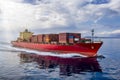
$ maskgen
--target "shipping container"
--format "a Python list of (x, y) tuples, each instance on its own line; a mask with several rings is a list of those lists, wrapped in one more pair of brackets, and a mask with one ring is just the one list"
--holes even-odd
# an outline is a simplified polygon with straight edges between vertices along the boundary
[(68, 37), (69, 33), (59, 33), (59, 43), (68, 43)]
[(33, 35), (31, 38), (31, 42), (35, 43), (39, 42), (38, 41), (37, 35)]
[(43, 43), (44, 41), (44, 34), (39, 34), (38, 36), (37, 34), (38, 42), (39, 43)]
[(79, 33), (60, 33), (59, 36), (59, 43), (79, 43), (80, 42), (81, 34)]
[(57, 38), (59, 38), (58, 35), (59, 34), (45, 34), (44, 37), (44, 42), (49, 43), (54, 42), (58, 42), (59, 39)]
[(74, 43), (74, 39), (73, 38), (69, 38), (69, 43)]

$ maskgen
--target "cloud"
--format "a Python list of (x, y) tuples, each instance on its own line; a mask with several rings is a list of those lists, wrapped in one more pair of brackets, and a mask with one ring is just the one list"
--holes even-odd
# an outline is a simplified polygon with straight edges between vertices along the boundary
[(115, 30), (111, 31), (105, 31), (98, 34), (107, 35), (116, 34), (120, 34), (120, 30)]
[[(27, 28), (31, 30), (36, 30), (37, 32), (41, 31), (42, 32), (48, 32), (46, 31), (52, 32), (71, 31), (78, 32), (87, 31), (91, 29), (91, 28), (95, 28), (96, 30), (100, 30), (97, 32), (103, 32), (107, 30), (110, 30), (111, 27), (109, 26), (105, 26), (102, 24), (98, 22), (103, 19), (106, 20), (106, 18), (111, 19), (113, 19), (110, 17), (119, 16), (120, 16), (120, 4), (119, 6), (120, 0), (61, 0), (63, 1), (59, 0), (0, 0), (0, 13), (1, 11), (0, 18), (0, 26), (2, 27), (1, 30), (3, 29), (7, 32), (11, 32), (11, 36), (14, 33), (18, 33), (16, 32), (21, 31), (26, 28)], [(104, 31), (103, 29), (104, 27)], [(96, 27), (93, 27), (94, 26)]]
[[(115, 14), (120, 12), (119, 9), (119, 0), (116, 1), (112, 0), (100, 0), (102, 1), (95, 0), (91, 1), (91, 0), (71, 0), (62, 0), (64, 1), (58, 0), (39, 0), (41, 1), (35, 0), (34, 1), (28, 0), (5, 0), (0, 2), (2, 6), (1, 6), (3, 13), (3, 17), (4, 23), (3, 25), (7, 23), (9, 25), (14, 26), (13, 29), (18, 26), (18, 27), (23, 26), (32, 26), (27, 28), (33, 28), (31, 27), (38, 28), (50, 28), (59, 26), (60, 27), (64, 27), (74, 25), (74, 27), (79, 26), (80, 26), (81, 23), (91, 21), (94, 23), (96, 23), (102, 18), (106, 15), (111, 16), (111, 14)], [(34, 3), (38, 5), (27, 4), (23, 3), (26, 1), (28, 3)], [(95, 3), (101, 3), (97, 5)], [(37, 27), (40, 26), (42, 27)], [(94, 5), (93, 3), (94, 1)], [(107, 4), (104, 4), (105, 3)], [(108, 13), (110, 14), (107, 14)]]

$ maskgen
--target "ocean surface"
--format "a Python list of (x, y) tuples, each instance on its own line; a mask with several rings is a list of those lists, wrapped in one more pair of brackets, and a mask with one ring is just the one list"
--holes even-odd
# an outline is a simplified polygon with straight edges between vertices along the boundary
[(55, 53), (45, 52), (40, 52), (32, 50), (25, 49), (12, 47), (13, 46), (9, 43), (4, 42), (0, 42), (0, 80), (120, 80), (120, 39), (102, 39), (104, 43), (98, 52), (98, 57), (92, 58), (81, 57), (78, 55), (72, 55), (74, 54), (68, 55), (59, 55)]

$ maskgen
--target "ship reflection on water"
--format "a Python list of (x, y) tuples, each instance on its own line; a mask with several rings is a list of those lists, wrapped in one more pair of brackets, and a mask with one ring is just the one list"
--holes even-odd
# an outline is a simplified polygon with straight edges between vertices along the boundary
[(53, 56), (46, 56), (34, 54), (21, 53), (19, 56), (20, 56), (20, 60), (22, 64), (23, 63), (35, 62), (39, 65), (39, 69), (53, 69), (57, 67), (59, 68), (60, 72), (59, 71), (60, 75), (68, 75), (68, 76), (72, 74), (72, 73), (76, 74), (80, 74), (82, 72), (102, 72), (101, 68), (97, 60), (97, 58), (82, 58), (78, 57), (64, 58)]

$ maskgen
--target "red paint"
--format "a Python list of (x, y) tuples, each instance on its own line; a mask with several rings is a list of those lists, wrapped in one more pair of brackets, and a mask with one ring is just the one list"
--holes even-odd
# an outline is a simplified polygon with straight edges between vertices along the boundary
[(12, 41), (13, 46), (27, 48), (35, 50), (44, 51), (56, 52), (69, 54), (72, 53), (76, 53), (90, 57), (96, 56), (97, 54), (97, 52), (101, 46), (103, 42), (99, 42), (89, 43), (77, 43), (72, 45), (68, 45), (54, 44), (46, 44), (36, 43), (26, 42), (22, 42)]

